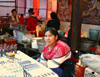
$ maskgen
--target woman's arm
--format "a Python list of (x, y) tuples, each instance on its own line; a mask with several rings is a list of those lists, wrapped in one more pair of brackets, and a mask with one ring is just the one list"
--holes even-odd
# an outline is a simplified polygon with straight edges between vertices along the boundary
[(64, 56), (59, 58), (55, 58), (51, 60), (48, 60), (47, 62), (47, 66), (50, 68), (57, 68), (65, 61), (71, 57), (71, 52), (70, 52)]
[(47, 60), (43, 57), (43, 53), (42, 52), (41, 57), (40, 63), (46, 66), (47, 66)]
[(41, 59), (40, 63), (46, 66), (46, 67), (53, 68), (57, 68), (65, 61), (71, 57), (71, 52), (70, 52), (64, 56), (59, 58), (55, 58), (51, 60), (46, 60), (43, 56), (43, 54), (41, 54)]
[(16, 22), (16, 20), (12, 20), (12, 18), (9, 18), (9, 21), (12, 23)]

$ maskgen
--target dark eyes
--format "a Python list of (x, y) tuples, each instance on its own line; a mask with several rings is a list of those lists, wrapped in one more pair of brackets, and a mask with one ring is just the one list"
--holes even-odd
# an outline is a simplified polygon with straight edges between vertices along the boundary
[(46, 38), (47, 36), (50, 37), (53, 35), (45, 35)]
[(47, 35), (44, 36), (47, 37)]

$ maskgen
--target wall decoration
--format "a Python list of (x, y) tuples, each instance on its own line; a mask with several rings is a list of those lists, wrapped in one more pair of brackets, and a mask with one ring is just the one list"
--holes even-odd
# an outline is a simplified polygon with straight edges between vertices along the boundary
[(52, 13), (50, 12), (56, 12), (57, 10), (57, 0), (47, 0), (47, 5), (48, 3), (47, 8), (47, 20), (50, 20), (51, 18), (50, 14)]
[(40, 0), (33, 0), (33, 8), (35, 12), (34, 15), (37, 16), (38, 14), (38, 13), (40, 6)]
[(61, 21), (70, 21), (71, 20), (71, 16), (72, 6), (72, 0), (58, 0), (57, 5), (58, 3), (57, 8), (57, 13), (58, 17), (60, 20)]
[(83, 23), (89, 24), (93, 24), (98, 25), (100, 24), (100, 0), (87, 0), (89, 1), (84, 0), (83, 3), (83, 15), (82, 13), (83, 17)]

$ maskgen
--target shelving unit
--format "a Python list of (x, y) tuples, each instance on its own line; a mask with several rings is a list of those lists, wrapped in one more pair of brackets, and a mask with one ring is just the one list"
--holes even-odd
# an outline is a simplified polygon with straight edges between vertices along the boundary
[(9, 28), (10, 27), (10, 23), (0, 23), (0, 28)]

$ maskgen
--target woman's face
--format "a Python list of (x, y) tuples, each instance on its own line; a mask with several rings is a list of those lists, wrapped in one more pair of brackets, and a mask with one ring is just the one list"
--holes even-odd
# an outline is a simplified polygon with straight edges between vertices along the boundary
[(48, 30), (45, 34), (45, 38), (44, 38), (47, 45), (51, 46), (52, 48), (54, 46), (57, 40), (58, 36), (57, 34), (56, 36), (54, 35), (49, 31)]
[(12, 15), (15, 16), (17, 15), (17, 12), (15, 11), (13, 11)]

